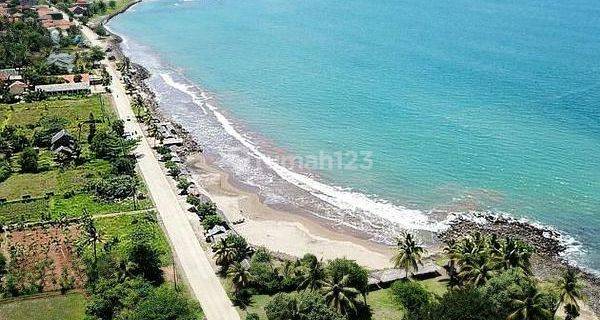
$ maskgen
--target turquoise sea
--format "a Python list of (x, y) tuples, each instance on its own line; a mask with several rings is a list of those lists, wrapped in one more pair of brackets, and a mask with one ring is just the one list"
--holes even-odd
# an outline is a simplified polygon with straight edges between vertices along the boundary
[[(375, 241), (385, 241), (396, 231), (390, 225), (435, 231), (447, 212), (488, 211), (508, 214), (555, 227), (573, 239), (572, 258), (583, 265), (600, 271), (600, 123), (600, 3), (595, 0), (452, 0), (403, 1), (399, 0), (244, 0), (146, 0), (109, 22), (109, 28), (124, 38), (124, 51), (154, 74), (147, 83), (156, 91), (162, 108), (191, 131), (214, 157), (216, 164), (233, 173), (241, 183), (257, 189), (272, 206), (295, 206), (354, 228), (369, 229)], [(283, 163), (293, 156), (297, 167)], [(320, 166), (312, 166), (314, 157), (323, 161)]]

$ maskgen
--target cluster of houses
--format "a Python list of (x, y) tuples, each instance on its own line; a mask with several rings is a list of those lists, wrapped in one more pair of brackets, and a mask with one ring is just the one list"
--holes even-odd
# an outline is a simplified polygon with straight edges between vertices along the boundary
[[(37, 12), (38, 18), (42, 26), (49, 30), (67, 30), (73, 25), (70, 19), (61, 12), (51, 8), (47, 5), (38, 4), (38, 0), (19, 0), (19, 4), (11, 9), (10, 0), (0, 0), (0, 17), (6, 17), (10, 23), (24, 19), (23, 10), (34, 10)], [(75, 17), (81, 17), (88, 13), (90, 3), (88, 0), (76, 0), (68, 9), (71, 14)]]
[(38, 15), (38, 19), (43, 27), (49, 30), (55, 29), (64, 31), (69, 29), (72, 25), (72, 21), (69, 21), (68, 17), (65, 18), (63, 13), (54, 9), (53, 9), (46, 5), (39, 5), (35, 7), (35, 9)]
[(62, 79), (62, 83), (42, 85), (33, 86), (33, 89), (24, 81), (19, 69), (0, 69), (0, 87), (6, 87), (10, 95), (20, 98), (23, 94), (32, 89), (37, 92), (41, 92), (50, 95), (75, 95), (79, 94), (83, 95), (90, 94), (94, 85), (102, 85), (103, 79), (101, 76), (86, 73), (80, 74), (70, 74), (55, 76), (58, 78)]

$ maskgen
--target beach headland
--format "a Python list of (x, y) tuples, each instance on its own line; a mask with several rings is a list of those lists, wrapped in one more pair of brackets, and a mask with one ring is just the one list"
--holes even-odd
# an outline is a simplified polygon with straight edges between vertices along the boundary
[[(202, 193), (216, 203), (230, 221), (244, 221), (235, 225), (235, 229), (253, 244), (259, 246), (264, 246), (272, 251), (294, 256), (301, 256), (305, 253), (311, 252), (325, 259), (344, 257), (355, 260), (359, 263), (372, 269), (380, 269), (392, 267), (390, 259), (393, 254), (393, 248), (389, 246), (369, 240), (369, 236), (356, 230), (318, 217), (269, 206), (251, 189), (238, 184), (233, 176), (212, 163), (202, 152), (202, 146), (180, 126), (176, 126), (185, 140), (184, 151), (181, 155), (188, 173)], [(524, 222), (508, 219), (496, 219), (492, 214), (479, 217), (488, 222), (482, 223), (471, 220), (458, 219), (448, 225), (448, 229), (438, 234), (439, 240), (428, 248), (429, 255), (434, 256), (441, 252), (444, 242), (473, 231), (477, 231), (521, 238), (535, 247), (538, 253), (534, 262), (534, 272), (541, 280), (556, 277), (569, 263), (560, 256), (567, 249), (560, 239), (560, 233)], [(155, 95), (144, 82), (149, 72), (142, 66), (132, 63), (134, 85), (156, 117), (175, 122), (159, 110)], [(596, 313), (600, 313), (600, 284), (596, 276), (582, 269), (587, 284), (586, 293), (589, 298), (590, 306)], [(124, 56), (119, 46), (120, 38), (113, 34), (113, 55)]]

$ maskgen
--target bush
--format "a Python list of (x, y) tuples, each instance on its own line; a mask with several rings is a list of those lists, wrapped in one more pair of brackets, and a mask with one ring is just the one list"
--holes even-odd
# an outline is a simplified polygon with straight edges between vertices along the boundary
[(12, 173), (12, 168), (7, 160), (3, 159), (0, 159), (0, 182), (2, 182), (9, 178)]
[(252, 257), (252, 261), (254, 262), (258, 262), (267, 263), (272, 261), (272, 255), (267, 249), (263, 247), (259, 247), (253, 255)]
[(335, 259), (329, 262), (326, 269), (327, 274), (336, 282), (342, 279), (345, 275), (349, 275), (349, 279), (348, 286), (355, 288), (361, 292), (362, 294), (366, 294), (368, 285), (368, 271), (354, 261), (343, 258), (338, 258), (340, 259)]
[(528, 291), (535, 287), (535, 283), (521, 271), (516, 269), (510, 269), (497, 276), (490, 279), (482, 289), (482, 291), (485, 296), (490, 302), (495, 313), (504, 318), (505, 318), (511, 313), (510, 309), (506, 306), (510, 306), (513, 299), (522, 299)]
[(163, 280), (163, 271), (161, 270), (160, 251), (140, 239), (138, 239), (128, 251), (127, 256), (132, 265), (129, 272), (133, 275), (141, 276), (148, 281), (154, 284), (160, 284)]
[(395, 301), (402, 305), (407, 314), (407, 318), (417, 318), (423, 312), (430, 302), (430, 294), (420, 283), (412, 281), (401, 281), (403, 280), (392, 283), (391, 290), (392, 295)]
[(0, 153), (4, 154), (5, 158), (8, 159), (14, 154), (21, 151), (29, 145), (29, 140), (26, 135), (24, 131), (20, 128), (10, 125), (6, 125), (0, 132)]
[(149, 296), (138, 304), (128, 318), (132, 320), (160, 320), (167, 319), (190, 320), (198, 319), (197, 314), (199, 310), (198, 306), (192, 300), (188, 299), (182, 294), (176, 291), (169, 286), (162, 286), (152, 291)]
[(202, 218), (208, 216), (217, 214), (217, 207), (215, 203), (209, 201), (203, 203), (197, 207), (197, 215)]
[[(452, 290), (445, 293), (437, 304), (432, 305), (429, 317), (421, 317), (418, 319), (445, 320), (502, 320), (507, 319), (498, 315), (493, 312), (490, 301), (483, 295), (479, 289), (475, 288), (468, 288), (470, 289)], [(504, 307), (508, 309), (508, 305)]]
[(260, 318), (258, 314), (254, 313), (248, 313), (245, 318), (245, 320), (260, 320)]
[(182, 194), (187, 194), (187, 192), (188, 188), (193, 184), (186, 179), (187, 178), (181, 177), (178, 179), (177, 188), (180, 189)]
[(334, 311), (327, 306), (322, 296), (316, 292), (308, 291), (304, 291), (296, 293), (277, 293), (264, 308), (268, 319), (271, 320), (308, 319), (313, 320), (344, 320), (345, 318)]
[(100, 36), (106, 36), (107, 34), (107, 32), (105, 28), (101, 25), (101, 24), (97, 26), (94, 31)]
[(188, 195), (186, 199), (186, 202), (191, 205), (195, 208), (199, 207), (202, 203), (202, 200), (198, 197), (194, 195)]
[(181, 171), (178, 165), (174, 162), (169, 160), (165, 163), (165, 167), (168, 171), (169, 175), (170, 175), (173, 177), (177, 177), (180, 175)]
[(126, 199), (124, 198), (132, 197), (137, 189), (137, 180), (135, 177), (124, 175), (119, 176), (114, 176), (103, 179), (99, 179), (92, 181), (88, 188), (90, 190), (99, 198), (108, 201)]
[(202, 221), (203, 228), (206, 230), (212, 229), (214, 226), (223, 224), (223, 221), (221, 217), (217, 215), (208, 215), (207, 217), (206, 215)]
[(38, 171), (38, 154), (36, 150), (30, 147), (27, 147), (21, 154), (19, 160), (19, 164), (22, 172), (27, 172), (34, 173)]
[(134, 175), (136, 160), (132, 157), (127, 156), (123, 157), (118, 157), (112, 161), (111, 160), (112, 171), (114, 174), (119, 175), (130, 175), (130, 176)]
[(253, 283), (256, 289), (261, 293), (267, 294), (271, 294), (280, 291), (281, 287), (281, 278), (277, 271), (270, 262), (258, 262), (253, 259), (250, 264), (249, 272), (253, 277)]
[(112, 160), (129, 155), (136, 145), (138, 141), (125, 139), (112, 132), (100, 131), (93, 135), (90, 144), (90, 150), (94, 153), (97, 158)]

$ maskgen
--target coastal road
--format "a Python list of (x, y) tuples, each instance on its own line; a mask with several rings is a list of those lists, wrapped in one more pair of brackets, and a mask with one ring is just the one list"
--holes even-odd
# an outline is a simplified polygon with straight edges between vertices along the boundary
[[(126, 132), (135, 132), (141, 141), (135, 152), (138, 157), (138, 165), (163, 224), (173, 250), (193, 294), (200, 303), (206, 317), (210, 320), (237, 320), (241, 319), (228, 297), (199, 242), (176, 195), (153, 152), (147, 139), (143, 135), (143, 131), (134, 114), (124, 86), (119, 80), (118, 74), (113, 64), (106, 60), (102, 62), (106, 67), (113, 80), (110, 87), (119, 117), (124, 120)], [(105, 46), (89, 28), (81, 26), (83, 35), (93, 44), (104, 48)]]

